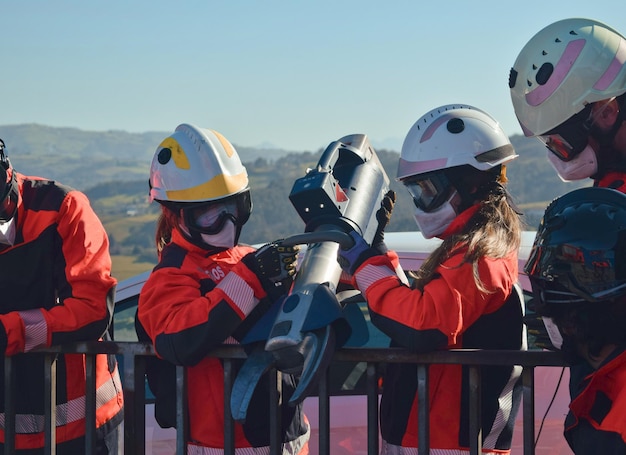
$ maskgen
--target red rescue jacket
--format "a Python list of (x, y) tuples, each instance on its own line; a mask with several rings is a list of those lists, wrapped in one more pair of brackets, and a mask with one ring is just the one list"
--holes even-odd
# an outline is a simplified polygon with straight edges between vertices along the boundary
[[(501, 259), (482, 258), (478, 264), (481, 281), (490, 292), (486, 293), (478, 289), (474, 281), (471, 264), (461, 262), (466, 250), (462, 249), (437, 268), (438, 276), (426, 285), (423, 292), (408, 287), (399, 280), (394, 271), (396, 256), (394, 252), (368, 259), (355, 273), (355, 282), (366, 297), (372, 322), (392, 339), (392, 346), (399, 346), (420, 352), (449, 348), (502, 349), (522, 349), (523, 345), (522, 310), (518, 299), (509, 299), (518, 276), (518, 263), (516, 251)], [(430, 448), (441, 454), (469, 453), (469, 385), (467, 368), (457, 365), (431, 365), (429, 369), (430, 431)], [(521, 398), (521, 367), (483, 367), (482, 372), (482, 428), (484, 453), (509, 453), (513, 426)], [(383, 390), (380, 415), (382, 437), (389, 446), (418, 447), (417, 388), (417, 367), (413, 364), (394, 364), (388, 364), (383, 381)], [(474, 213), (470, 208), (457, 217), (453, 226), (460, 226)], [(448, 229), (448, 235), (455, 229)]]
[(571, 388), (572, 399), (570, 405), (570, 410), (566, 418), (564, 433), (569, 445), (576, 454), (626, 454), (626, 421), (625, 417), (626, 405), (626, 352), (623, 348), (617, 348), (601, 366)]
[[(163, 250), (160, 261), (143, 287), (138, 304), (138, 318), (141, 325), (153, 342), (158, 355), (170, 363), (187, 366), (187, 386), (190, 436), (188, 444), (195, 446), (196, 453), (218, 453), (207, 448), (223, 450), (224, 412), (223, 366), (220, 359), (207, 356), (216, 345), (237, 343), (243, 337), (251, 319), (260, 316), (253, 310), (267, 308), (270, 302), (257, 277), (241, 260), (247, 254), (255, 250), (249, 246), (238, 246), (216, 254), (212, 254), (186, 241), (178, 231), (174, 229), (171, 242)], [(245, 424), (235, 426), (235, 444), (237, 448), (269, 446), (269, 399), (269, 382), (265, 378), (258, 385), (251, 402)], [(308, 428), (300, 407), (284, 406), (282, 418), (285, 442), (306, 439)], [(283, 394), (288, 398), (295, 388), (294, 377), (283, 373)]]
[(626, 193), (626, 175), (624, 172), (616, 171), (610, 171), (605, 174), (600, 179), (594, 180), (594, 186), (598, 187), (609, 188), (614, 189), (623, 193)]
[[(13, 246), (1, 245), (0, 253), (0, 335), (6, 342), (5, 356), (31, 351), (35, 348), (87, 340), (108, 339), (108, 329), (113, 314), (116, 280), (112, 277), (108, 238), (103, 227), (84, 194), (51, 181), (15, 173), (19, 191), (15, 241)], [(15, 357), (17, 391), (16, 398), (16, 449), (42, 448), (44, 444), (44, 397), (43, 356)], [(57, 356), (57, 453), (67, 453), (68, 441), (76, 441), (75, 447), (85, 448), (77, 440), (85, 435), (85, 356), (73, 354)], [(123, 420), (123, 395), (115, 357), (102, 354), (96, 358), (96, 413), (97, 437), (103, 437)], [(4, 390), (4, 363), (0, 361), (0, 389)], [(4, 425), (1, 423), (0, 440), (4, 443)], [(0, 401), (4, 418), (4, 397), (0, 393)]]

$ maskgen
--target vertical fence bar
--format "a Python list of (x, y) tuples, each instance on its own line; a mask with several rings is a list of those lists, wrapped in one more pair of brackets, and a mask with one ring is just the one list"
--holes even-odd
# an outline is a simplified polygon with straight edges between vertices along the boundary
[(269, 407), (270, 427), (270, 453), (282, 454), (282, 439), (281, 435), (282, 431), (282, 373), (275, 368), (271, 368), (269, 374), (270, 386), (269, 391), (270, 409)]
[(428, 376), (429, 364), (417, 364), (418, 402), (418, 453), (421, 455), (429, 455), (430, 451), (429, 428), (429, 378)]
[[(124, 387), (124, 396), (130, 398), (127, 402), (131, 404), (132, 409), (130, 415), (125, 407), (125, 435), (130, 437), (125, 442), (125, 453), (144, 455), (146, 450), (145, 445), (145, 373), (146, 357), (133, 353), (132, 356), (124, 357), (125, 366), (124, 373), (126, 380)], [(130, 428), (126, 428), (126, 423), (130, 421)], [(134, 368), (127, 368), (130, 364)]]
[(480, 455), (482, 451), (482, 432), (481, 399), (481, 372), (479, 366), (471, 365), (469, 367), (469, 408), (470, 418), (469, 423), (470, 441), (470, 454), (475, 455)]
[(15, 451), (16, 412), (15, 395), (16, 384), (13, 357), (7, 355), (4, 359), (4, 380), (5, 388), (3, 392), (4, 394), (4, 411), (5, 415), (4, 430), (5, 441), (4, 442), (4, 455), (14, 455)]
[(176, 426), (177, 430), (176, 445), (176, 453), (180, 455), (185, 455), (187, 451), (188, 420), (187, 401), (186, 367), (177, 364), (176, 369)]
[(228, 358), (223, 358), (224, 382), (224, 455), (235, 455), (235, 440), (234, 419), (233, 421), (230, 405), (230, 399), (232, 392), (232, 385), (234, 381), (233, 372), (233, 360)]
[(318, 389), (319, 426), (319, 455), (331, 455), (330, 448), (330, 380), (329, 369), (327, 368), (322, 374), (319, 382)]
[(138, 408), (135, 398), (136, 393), (134, 383), (135, 370), (134, 365), (135, 357), (124, 351), (122, 359), (122, 368), (124, 404), (124, 454), (143, 454), (145, 452), (138, 452), (139, 447), (134, 446), (136, 426), (136, 418), (135, 413)]
[(51, 455), (56, 454), (56, 385), (57, 379), (56, 374), (57, 358), (56, 354), (47, 353), (44, 357), (44, 378), (46, 386), (46, 390), (44, 396), (44, 453)]
[(85, 437), (85, 453), (90, 454), (95, 454), (96, 448), (96, 354), (85, 354), (86, 377), (85, 396), (85, 418), (86, 422)]
[(367, 451), (368, 455), (377, 455), (379, 450), (378, 405), (378, 380), (376, 363), (368, 362), (366, 372), (367, 413)]
[(535, 455), (535, 412), (534, 405), (535, 401), (534, 390), (534, 367), (525, 366), (522, 371), (523, 396), (523, 400), (522, 404), (523, 408), (523, 439), (524, 455)]

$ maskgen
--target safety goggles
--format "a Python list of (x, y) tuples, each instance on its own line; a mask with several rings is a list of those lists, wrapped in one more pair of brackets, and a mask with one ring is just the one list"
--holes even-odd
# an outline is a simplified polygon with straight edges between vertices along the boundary
[(215, 235), (221, 231), (228, 220), (232, 221), (237, 226), (241, 226), (246, 223), (249, 218), (251, 212), (252, 206), (249, 192), (247, 191), (222, 201), (213, 202), (209, 202), (187, 208), (183, 210), (183, 214), (186, 224), (189, 228), (208, 235)]
[(545, 144), (547, 148), (561, 160), (566, 162), (572, 160), (582, 152), (589, 144), (589, 136), (597, 136), (599, 132), (593, 128), (596, 117), (616, 98), (614, 97), (607, 100), (603, 101), (601, 107), (594, 112), (592, 107), (597, 103), (588, 104), (583, 110), (552, 130), (538, 137)]
[(566, 162), (572, 160), (586, 148), (593, 123), (592, 109), (592, 105), (588, 104), (583, 110), (552, 130), (549, 131), (544, 135), (539, 136), (539, 139), (545, 144), (547, 148), (561, 160)]
[(429, 172), (407, 180), (403, 182), (405, 186), (411, 195), (414, 203), (417, 208), (425, 212), (430, 212), (434, 211), (443, 205), (448, 199), (452, 193), (453, 187), (449, 180), (446, 176), (443, 171)]

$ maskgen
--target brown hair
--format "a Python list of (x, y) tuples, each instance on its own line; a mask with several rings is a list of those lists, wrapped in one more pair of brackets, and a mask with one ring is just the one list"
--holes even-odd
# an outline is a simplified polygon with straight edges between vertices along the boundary
[(172, 230), (174, 229), (178, 222), (178, 216), (176, 212), (162, 205), (161, 208), (161, 213), (157, 221), (155, 236), (155, 239), (157, 254), (160, 255), (165, 246), (171, 241)]
[(520, 216), (503, 184), (498, 181), (491, 181), (485, 188), (484, 196), (480, 202), (478, 210), (469, 220), (460, 232), (454, 234), (445, 239), (428, 257), (417, 272), (410, 274), (415, 280), (412, 287), (423, 291), (425, 285), (437, 277), (436, 268), (446, 260), (463, 248), (467, 250), (459, 267), (465, 263), (472, 263), (474, 280), (478, 289), (484, 292), (490, 292), (484, 286), (479, 277), (478, 262), (482, 257), (502, 258), (508, 255), (512, 251), (517, 251), (521, 240), (522, 224)]

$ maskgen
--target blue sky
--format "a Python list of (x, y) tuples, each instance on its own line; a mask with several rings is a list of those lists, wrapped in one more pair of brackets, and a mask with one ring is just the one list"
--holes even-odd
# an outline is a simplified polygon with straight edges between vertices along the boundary
[(287, 150), (314, 151), (347, 134), (366, 133), (375, 146), (398, 149), (411, 125), (428, 110), (447, 103), (468, 103), (484, 109), (498, 119), (508, 135), (521, 133), (512, 109), (507, 83), (509, 69), (526, 41), (547, 24), (563, 18), (579, 16), (599, 19), (626, 34), (625, 0), (459, 1), (295, 1), (164, 1), (154, 0), (64, 1), (56, 0), (18, 1), (0, 0), (0, 93), (0, 125), (31, 123), (96, 131), (123, 130), (133, 132), (162, 131), (168, 133), (184, 121), (217, 130), (239, 146), (273, 145)]

